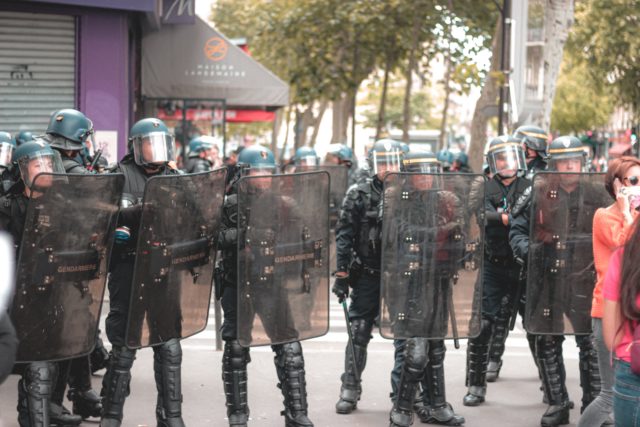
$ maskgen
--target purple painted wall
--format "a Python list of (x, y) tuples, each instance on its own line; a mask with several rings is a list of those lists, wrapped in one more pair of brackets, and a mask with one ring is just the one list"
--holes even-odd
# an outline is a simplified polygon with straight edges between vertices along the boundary
[(129, 81), (128, 16), (126, 12), (109, 11), (103, 10), (87, 10), (79, 16), (78, 88), (79, 98), (79, 109), (93, 120), (95, 129), (99, 131), (118, 131), (118, 161), (126, 152), (126, 135), (128, 131), (131, 105), (129, 101), (132, 88)]

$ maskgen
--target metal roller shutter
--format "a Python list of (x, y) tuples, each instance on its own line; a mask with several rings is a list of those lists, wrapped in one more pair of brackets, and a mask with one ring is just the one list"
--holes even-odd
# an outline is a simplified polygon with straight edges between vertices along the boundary
[(22, 130), (28, 130), (38, 134), (44, 133), (51, 114), (58, 109), (75, 107), (75, 84), (76, 30), (74, 17), (61, 15), (22, 13), (0, 11), (0, 130), (13, 133)]

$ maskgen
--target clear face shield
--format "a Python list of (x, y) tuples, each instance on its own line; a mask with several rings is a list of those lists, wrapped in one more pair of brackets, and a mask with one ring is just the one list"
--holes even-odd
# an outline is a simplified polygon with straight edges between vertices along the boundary
[(275, 175), (276, 168), (265, 165), (257, 165), (255, 168), (248, 165), (241, 169), (241, 176), (255, 177), (251, 181), (251, 186), (258, 190), (268, 190), (271, 186), (273, 181), (271, 176)]
[(374, 174), (382, 179), (386, 173), (393, 172), (399, 172), (401, 169), (403, 152), (400, 150), (395, 151), (388, 151), (372, 152), (373, 160), (372, 165)]
[(175, 141), (172, 135), (162, 132), (154, 132), (132, 139), (135, 162), (139, 165), (154, 165), (159, 166), (175, 160)]
[(21, 176), (25, 185), (31, 189), (38, 189), (47, 188), (51, 186), (53, 182), (53, 177), (49, 175), (40, 177), (36, 180), (39, 174), (51, 173), (64, 174), (65, 171), (58, 153), (55, 151), (52, 153), (37, 153), (33, 155), (21, 158), (18, 163)]
[(295, 164), (298, 166), (318, 166), (318, 159), (316, 156), (310, 155), (308, 156), (304, 156), (297, 159), (296, 158)]
[(487, 158), (490, 169), (492, 175), (499, 175), (504, 178), (513, 178), (519, 171), (523, 171), (527, 169), (524, 153), (520, 144), (514, 143), (503, 143), (490, 148), (487, 154)]
[(442, 184), (440, 174), (442, 173), (442, 169), (439, 163), (429, 163), (413, 164), (407, 165), (405, 162), (405, 171), (412, 174), (409, 178), (413, 187), (418, 190), (422, 191), (427, 190), (433, 190), (442, 188)]
[(15, 147), (11, 144), (3, 141), (0, 145), (0, 167), (8, 168), (11, 164), (12, 155)]

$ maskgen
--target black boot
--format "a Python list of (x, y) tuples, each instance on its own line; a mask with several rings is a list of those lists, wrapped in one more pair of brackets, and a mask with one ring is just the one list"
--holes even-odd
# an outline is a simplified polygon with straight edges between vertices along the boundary
[(57, 369), (56, 363), (47, 362), (34, 362), (25, 366), (22, 377), (18, 383), (18, 420), (20, 427), (50, 427), (50, 401)]
[(121, 425), (125, 400), (130, 391), (131, 370), (135, 357), (136, 351), (124, 347), (116, 347), (114, 346), (110, 354), (109, 363), (107, 367), (107, 371), (103, 379), (101, 394), (103, 407), (100, 427), (118, 427)]
[(564, 378), (564, 365), (562, 357), (562, 342), (565, 338), (561, 336), (546, 336), (536, 336), (536, 356), (542, 379), (545, 394), (549, 401), (549, 405), (541, 420), (541, 427), (553, 427), (569, 423), (570, 406)]
[(591, 335), (576, 335), (575, 337), (579, 350), (579, 360), (580, 384), (583, 393), (582, 398), (582, 404), (580, 412), (582, 414), (588, 405), (599, 395), (601, 388), (601, 380), (596, 351), (593, 344)]
[(67, 396), (69, 400), (73, 403), (73, 413), (78, 415), (85, 419), (91, 417), (100, 417), (102, 410), (102, 406), (100, 396), (91, 388), (91, 369), (89, 356), (86, 356), (71, 360), (71, 368), (68, 382), (70, 387)]
[(452, 406), (446, 400), (444, 369), (444, 359), (446, 348), (443, 340), (434, 340), (430, 342), (428, 362), (422, 383), (423, 389), (423, 407), (418, 411), (418, 415), (422, 423), (447, 425), (450, 426), (458, 426), (465, 423), (464, 417), (456, 414), (453, 410)]
[(247, 397), (247, 365), (250, 361), (249, 349), (241, 346), (237, 340), (232, 341), (225, 341), (223, 357), (223, 369), (222, 376), (226, 400), (227, 412), (230, 426), (246, 427), (250, 414)]
[(279, 381), (278, 387), (280, 388), (284, 397), (284, 402), (285, 409), (282, 413), (285, 417), (285, 427), (313, 427), (313, 423), (309, 419), (307, 415), (308, 407), (304, 366), (304, 360), (301, 346), (299, 342), (294, 342), (281, 345), (276, 345), (272, 347), (276, 354), (274, 360)]
[(420, 381), (423, 377), (427, 360), (427, 349), (428, 343), (426, 339), (422, 338), (415, 338), (406, 340), (405, 351), (405, 355), (396, 397), (390, 415), (390, 427), (408, 427), (412, 425), (413, 421), (413, 413), (416, 394)]
[(494, 382), (498, 379), (501, 367), (502, 367), (502, 358), (505, 348), (505, 344), (509, 331), (509, 325), (511, 313), (508, 297), (504, 296), (493, 327), (492, 336), (490, 343), (489, 360), (487, 368), (486, 381), (489, 382)]
[(345, 371), (340, 378), (342, 382), (339, 401), (336, 404), (336, 412), (340, 414), (348, 414), (357, 408), (357, 403), (360, 399), (361, 391), (361, 381), (356, 379), (356, 371), (359, 380), (366, 364), (367, 352), (367, 347), (371, 337), (371, 333), (373, 326), (373, 321), (362, 319), (353, 319), (351, 325), (356, 364), (354, 367), (353, 358), (349, 344), (345, 353)]
[(61, 426), (78, 426), (82, 421), (81, 416), (72, 414), (67, 408), (63, 406), (64, 393), (68, 382), (71, 365), (71, 360), (64, 360), (66, 361), (57, 362), (58, 367), (51, 398), (50, 421), (52, 425)]
[(492, 328), (491, 323), (487, 320), (483, 318), (482, 323), (481, 332), (479, 336), (468, 341), (467, 350), (467, 367), (466, 384), (468, 391), (463, 400), (463, 406), (477, 406), (485, 401), (486, 389), (486, 376), (488, 360), (489, 342)]
[(90, 355), (90, 360), (91, 372), (92, 374), (100, 370), (107, 368), (109, 359), (109, 354), (105, 347), (101, 338), (100, 337), (100, 330), (96, 337), (95, 345), (94, 349)]
[(156, 411), (157, 423), (158, 427), (184, 427), (185, 425), (181, 415), (182, 397), (181, 390), (181, 373), (182, 351), (179, 339), (172, 339), (167, 342), (159, 346), (154, 347), (154, 367), (155, 379), (158, 393)]

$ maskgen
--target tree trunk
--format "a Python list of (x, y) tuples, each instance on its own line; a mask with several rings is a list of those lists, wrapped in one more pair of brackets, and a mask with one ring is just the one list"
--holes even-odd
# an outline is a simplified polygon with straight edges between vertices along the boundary
[(451, 89), (450, 84), (452, 70), (453, 64), (450, 57), (450, 53), (447, 53), (445, 60), (445, 65), (446, 69), (444, 79), (444, 85), (445, 93), (442, 117), (440, 129), (439, 141), (438, 146), (438, 150), (445, 149), (445, 139), (447, 131), (447, 125), (448, 111), (450, 100)]
[(411, 102), (412, 81), (413, 71), (416, 67), (417, 55), (418, 47), (420, 39), (419, 31), (421, 22), (421, 17), (420, 13), (415, 13), (414, 16), (412, 37), (411, 48), (409, 53), (408, 64), (406, 72), (406, 85), (403, 106), (403, 141), (408, 144), (409, 140), (409, 129), (411, 125), (411, 107), (410, 100)]
[(331, 143), (345, 143), (347, 139), (347, 128), (350, 111), (349, 107), (351, 103), (349, 97), (342, 94), (339, 99), (333, 101), (333, 131)]
[(290, 104), (287, 108), (287, 112), (285, 120), (285, 137), (282, 151), (281, 151), (279, 159), (280, 159), (280, 163), (283, 163), (285, 155), (287, 151), (288, 147), (288, 143), (290, 132), (290, 126), (291, 116), (293, 108), (294, 107)]
[(490, 69), (482, 87), (481, 94), (476, 104), (471, 124), (470, 146), (468, 155), (471, 168), (475, 171), (480, 172), (483, 162), (483, 158), (484, 148), (487, 141), (487, 124), (490, 117), (488, 113), (488, 109), (496, 106), (497, 102), (500, 58), (501, 34), (501, 17), (499, 15), (497, 21), (492, 42), (492, 55)]
[(275, 118), (273, 123), (272, 132), (271, 145), (271, 149), (274, 155), (274, 158), (279, 159), (278, 144), (278, 139), (279, 131), (281, 127), (283, 122), (284, 112), (284, 108), (278, 108), (275, 113)]
[(328, 105), (328, 101), (323, 99), (320, 104), (319, 109), (317, 116), (313, 119), (313, 132), (310, 138), (309, 143), (310, 146), (313, 147), (315, 146), (320, 127), (323, 117)]
[(391, 58), (391, 54), (387, 54), (385, 65), (383, 82), (379, 108), (377, 121), (376, 128), (375, 141), (381, 138), (382, 131), (386, 117), (385, 108), (386, 110), (386, 103), (388, 88), (388, 84), (391, 65), (392, 60)]
[(543, 98), (543, 106), (540, 116), (534, 121), (539, 123), (543, 129), (550, 129), (551, 112), (556, 89), (556, 84), (563, 55), (563, 51), (568, 35), (569, 30), (573, 22), (574, 16), (574, 0), (545, 0), (545, 17), (544, 28), (545, 34), (544, 57), (544, 75)]
[(301, 147), (306, 145), (307, 139), (307, 131), (313, 120), (313, 115), (314, 101), (306, 107), (306, 108), (302, 113), (296, 108), (296, 137), (294, 149), (296, 150)]

